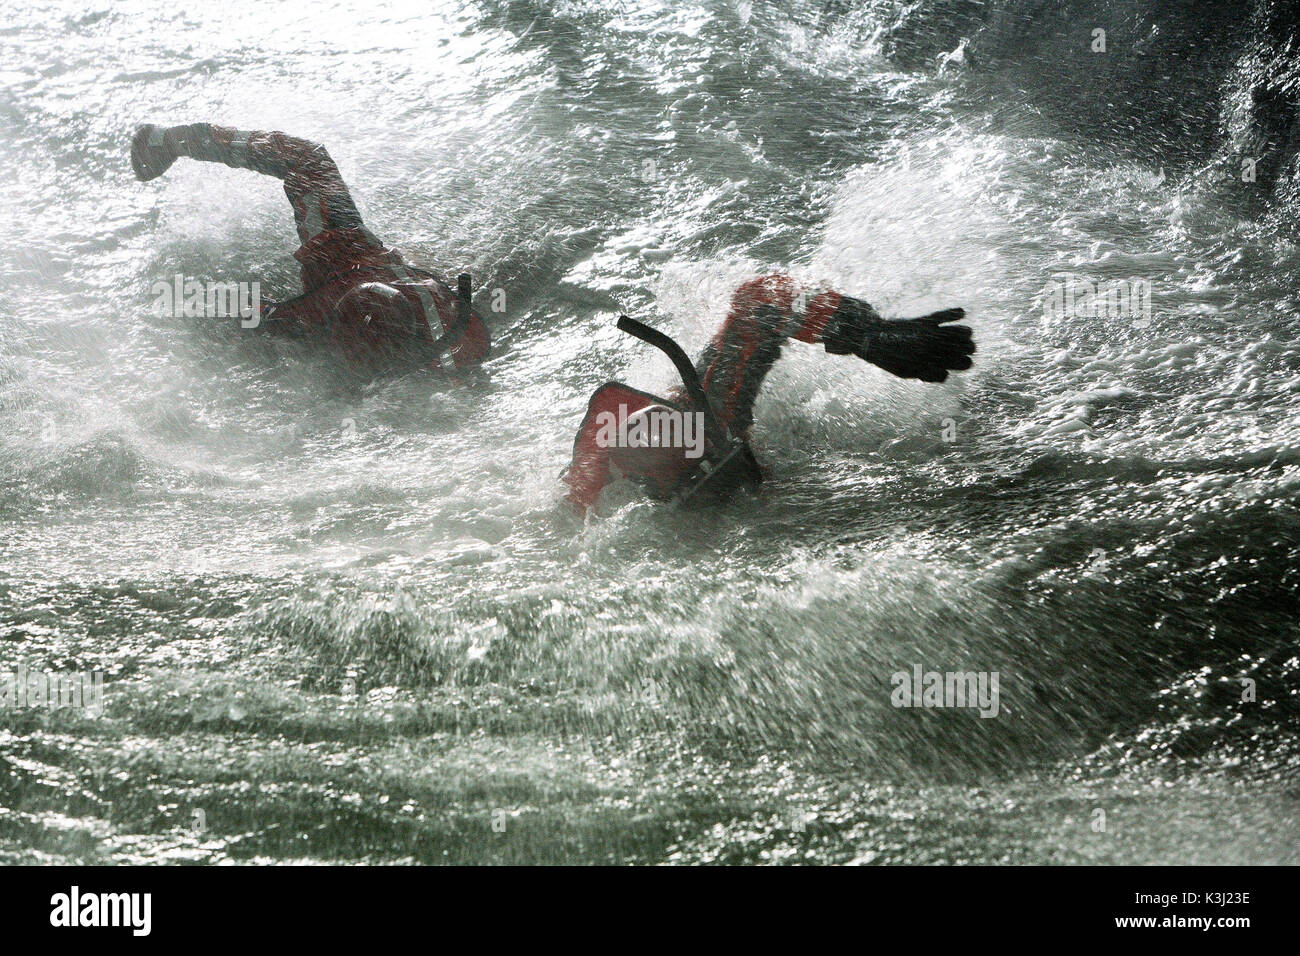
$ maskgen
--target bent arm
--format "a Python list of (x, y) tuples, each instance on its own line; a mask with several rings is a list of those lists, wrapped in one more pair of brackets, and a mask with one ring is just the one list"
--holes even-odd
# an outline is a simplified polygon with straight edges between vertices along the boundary
[(787, 275), (774, 274), (747, 281), (736, 289), (726, 317), (718, 331), (697, 361), (696, 367), (706, 391), (717, 412), (733, 432), (742, 433), (752, 424), (752, 409), (764, 379), (779, 356), (783, 345), (791, 338), (810, 343), (825, 342), (828, 351), (836, 352), (836, 313), (844, 297), (837, 292), (801, 286)]
[[(231, 167), (247, 169), (280, 179), (293, 208), (300, 239), (304, 244), (325, 229), (364, 229), (361, 217), (336, 165), (322, 145), (277, 131), (241, 130), (205, 123), (196, 123), (168, 128), (145, 126), (138, 131), (132, 147), (132, 156), (138, 176), (143, 179), (152, 178), (167, 169), (176, 157), (183, 156), (202, 161), (219, 162)], [(367, 234), (367, 240), (379, 247), (379, 242)]]

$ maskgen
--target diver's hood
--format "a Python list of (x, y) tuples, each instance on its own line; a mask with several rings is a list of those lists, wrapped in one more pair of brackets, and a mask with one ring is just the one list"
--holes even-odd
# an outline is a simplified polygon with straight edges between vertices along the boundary
[(365, 282), (350, 289), (338, 301), (335, 311), (336, 316), (358, 317), (369, 327), (392, 336), (414, 335), (424, 339), (425, 320), (422, 310), (408, 296), (395, 286), (380, 282)]

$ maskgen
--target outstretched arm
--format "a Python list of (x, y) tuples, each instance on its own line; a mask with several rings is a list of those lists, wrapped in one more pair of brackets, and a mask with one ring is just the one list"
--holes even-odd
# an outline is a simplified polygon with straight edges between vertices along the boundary
[(749, 280), (737, 288), (722, 326), (697, 361), (697, 371), (716, 411), (734, 432), (744, 432), (752, 422), (752, 409), (763, 381), (789, 339), (822, 344), (830, 354), (853, 354), (899, 376), (942, 383), (950, 370), (969, 369), (975, 348), (969, 327), (943, 325), (964, 317), (962, 309), (950, 309), (918, 319), (886, 320), (866, 302), (834, 291), (803, 287), (787, 276), (776, 274)]

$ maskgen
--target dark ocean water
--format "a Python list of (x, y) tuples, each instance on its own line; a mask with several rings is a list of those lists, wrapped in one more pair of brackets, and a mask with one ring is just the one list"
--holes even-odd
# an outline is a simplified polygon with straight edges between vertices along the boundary
[[(104, 672), (106, 713), (29, 709), (0, 711), (0, 860), (383, 861), (1296, 862), (1300, 435), (1299, 250), (1197, 168), (1208, 79), (1180, 66), (1159, 82), (1087, 59), (1088, 29), (1045, 36), (1019, 61), (1007, 20), (997, 69), (897, 54), (898, 23), (944, 12), (902, 4), (628, 3), (299, 4), (10, 3), (0, 36), (0, 671)], [(855, 360), (792, 344), (757, 404), (754, 446), (770, 475), (761, 497), (704, 514), (671, 512), (618, 487), (586, 528), (566, 517), (558, 479), (591, 389), (612, 377), (655, 390), (671, 383), (668, 363), (613, 329), (620, 310), (654, 321), (695, 351), (717, 325), (736, 282), (773, 267), (864, 297), (890, 316), (964, 305), (981, 347), (975, 369), (939, 387), (901, 381)], [(151, 284), (174, 276), (260, 282), (267, 297), (295, 292), (293, 221), (275, 181), (185, 160), (154, 184), (135, 183), (125, 157), (131, 131), (143, 121), (286, 130), (327, 144), (371, 229), (411, 260), (506, 292), (488, 383), (462, 390), (416, 375), (358, 383), (316, 349), (209, 321), (152, 315)], [(1001, 713), (892, 707), (890, 674), (913, 669), (999, 672)], [(1148, 282), (1150, 316), (1047, 315), (1044, 289), (1067, 278)], [(1087, 4), (1125, 50), (1147, 4)]]

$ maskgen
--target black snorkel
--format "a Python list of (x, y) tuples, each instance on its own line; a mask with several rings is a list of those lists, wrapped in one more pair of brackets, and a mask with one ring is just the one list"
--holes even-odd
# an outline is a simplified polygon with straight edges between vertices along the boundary
[(761, 472), (746, 442), (732, 434), (717, 418), (704, 390), (696, 369), (683, 349), (666, 334), (626, 315), (621, 315), (616, 323), (619, 329), (661, 350), (673, 363), (681, 379), (693, 409), (702, 413), (707, 438), (715, 450), (712, 456), (706, 455), (700, 462), (699, 468), (691, 472), (679, 485), (672, 499), (675, 504), (683, 504), (712, 482), (711, 490), (724, 494), (738, 485), (752, 485), (761, 482)]
[(451, 326), (429, 346), (436, 357), (440, 358), (444, 352), (448, 352), (457, 344), (468, 328), (472, 317), (471, 306), (471, 274), (464, 272), (457, 276), (456, 302), (457, 314)]

